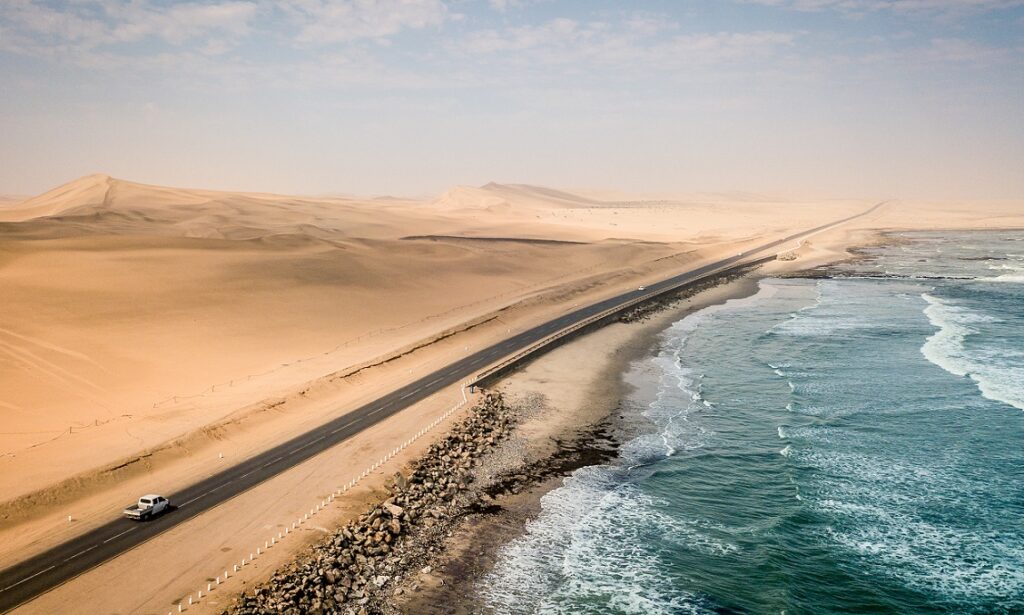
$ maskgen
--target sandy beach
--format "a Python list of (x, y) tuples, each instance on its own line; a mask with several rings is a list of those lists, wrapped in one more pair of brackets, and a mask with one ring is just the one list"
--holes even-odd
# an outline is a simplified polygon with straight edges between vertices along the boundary
[(561, 485), (565, 476), (580, 467), (600, 463), (613, 455), (617, 445), (631, 429), (617, 413), (630, 386), (621, 376), (631, 363), (650, 354), (664, 328), (685, 315), (714, 304), (749, 295), (756, 290), (756, 275), (749, 275), (705, 291), (657, 313), (642, 322), (614, 324), (552, 351), (505, 379), (497, 386), (512, 402), (532, 407), (529, 417), (518, 427), (516, 444), (496, 453), (507, 474), (523, 477), (492, 491), (497, 506), (486, 513), (465, 516), (438, 558), (430, 563), (431, 573), (413, 573), (394, 600), (395, 613), (477, 613), (482, 608), (474, 594), (474, 584), (489, 571), (500, 547), (521, 533), (525, 524), (539, 512), (542, 495)]
[[(0, 437), (0, 535), (12, 529), (0, 561), (10, 561), (30, 542), (47, 539), (56, 520), (71, 514), (84, 525), (149, 483), (170, 490), (195, 472), (195, 462), (209, 451), (235, 460), (285, 438), (394, 383), (565, 309), (724, 254), (755, 239), (856, 211), (860, 202), (788, 205), (793, 220), (781, 225), (759, 202), (728, 204), (606, 202), (532, 187), (496, 186), (454, 189), (430, 202), (316, 199), (159, 188), (93, 175), (1, 211), (0, 279), (5, 287), (5, 309), (0, 326), (4, 429)], [(39, 532), (22, 522), (46, 514)], [(739, 227), (729, 224), (736, 210), (750, 222)]]
[[(572, 308), (739, 251), (746, 246), (865, 210), (872, 204), (857, 201), (774, 203), (770, 201), (608, 201), (520, 185), (459, 188), (428, 202), (329, 200), (157, 188), (98, 175), (4, 209), (0, 270), (12, 308), (3, 315), (6, 423), (0, 561), (9, 564), (93, 527), (154, 484), (169, 492), (224, 464), (245, 458), (468, 352)], [(632, 358), (648, 352), (659, 331), (688, 311), (751, 292), (753, 277), (708, 290), (640, 323), (612, 325), (547, 355), (500, 385), (507, 395), (545, 408), (523, 423), (517, 436), (525, 446), (501, 465), (549, 468), (502, 499), (503, 514), (468, 518), (450, 545), (452, 576), (411, 580), (421, 591), (403, 593), (412, 613), (446, 604), (487, 566), (489, 549), (515, 533), (536, 509), (539, 497), (575, 466), (598, 455), (590, 437), (602, 433), (626, 385), (617, 376)], [(458, 397), (454, 389), (429, 399), (332, 452), (276, 478), (193, 522), (73, 581), (20, 609), (25, 613), (50, 612), (78, 603), (113, 608), (104, 590), (113, 578), (141, 589), (114, 601), (124, 610), (156, 610), (176, 603), (275, 527), (267, 519), (286, 520), (308, 508), (309, 494), (326, 494)], [(847, 247), (872, 242), (878, 229), (1024, 224), (1013, 202), (986, 204), (984, 219), (970, 213), (977, 204), (950, 204), (944, 216), (922, 217), (922, 204), (889, 205), (870, 216), (795, 244), (754, 277), (821, 265), (846, 256)], [(399, 454), (310, 530), (240, 574), (221, 594), (192, 607), (199, 612), (218, 612), (230, 603), (229, 594), (259, 582), (382, 495), (385, 479), (425, 450), (426, 441)], [(181, 565), (159, 582), (139, 575), (137, 563), (170, 548)], [(230, 527), (212, 560), (205, 534)]]
[[(635, 389), (623, 376), (634, 361), (655, 355), (662, 332), (674, 322), (701, 309), (754, 294), (761, 278), (793, 274), (852, 257), (838, 242), (802, 247), (799, 260), (778, 261), (665, 305), (638, 322), (619, 322), (594, 332), (539, 357), (494, 386), (512, 401), (530, 409), (515, 433), (516, 442), (493, 453), (498, 475), (519, 477), (488, 490), (496, 504), (486, 512), (463, 516), (438, 556), (429, 562), (429, 573), (411, 571), (392, 600), (392, 613), (487, 613), (475, 594), (475, 586), (490, 570), (502, 546), (521, 534), (527, 522), (539, 512), (542, 496), (561, 485), (565, 477), (579, 467), (598, 464), (614, 456), (617, 445), (644, 427), (635, 423), (638, 412), (624, 412), (622, 405)], [(886, 240), (880, 234), (856, 232), (862, 246)]]
[(1024, 457), (1024, 139), (1024, 0), (742, 0), (706, 3), (539, 0), (16, 0), (0, 3), (0, 490), (0, 613), (186, 615), (676, 615), (680, 613), (1024, 613), (1024, 511), (1016, 478)]
[(640, 322), (615, 323), (543, 355), (494, 386), (514, 403), (528, 409), (515, 434), (516, 440), (491, 454), (502, 480), (485, 490), (494, 500), (488, 510), (461, 516), (443, 545), (422, 570), (408, 570), (384, 611), (394, 613), (472, 613), (489, 612), (476, 593), (478, 583), (492, 568), (503, 546), (521, 535), (527, 523), (539, 513), (543, 496), (562, 485), (564, 478), (577, 468), (602, 463), (615, 456), (616, 447), (646, 427), (637, 423), (639, 411), (624, 412), (625, 399), (644, 399), (624, 377), (633, 361), (656, 355), (661, 334), (669, 325), (701, 309), (755, 294), (760, 278), (781, 276), (826, 275), (829, 267), (841, 261), (856, 261), (863, 248), (899, 242), (898, 231), (846, 230), (830, 240), (804, 246), (793, 260), (776, 262), (660, 308)]

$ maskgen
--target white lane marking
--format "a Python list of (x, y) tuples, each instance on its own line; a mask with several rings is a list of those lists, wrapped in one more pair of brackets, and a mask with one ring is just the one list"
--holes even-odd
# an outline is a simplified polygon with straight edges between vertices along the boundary
[(324, 436), (320, 436), (320, 437), (305, 444), (289, 452), (288, 455), (294, 454), (318, 442), (324, 438)]
[(69, 557), (64, 560), (66, 562), (78, 557), (96, 548), (99, 545), (93, 545)]
[(400, 397), (400, 399), (405, 399), (411, 396), (415, 393), (418, 392), (418, 388), (416, 391), (412, 391)]
[(122, 532), (103, 541), (103, 545), (114, 540), (117, 538), (134, 530), (135, 529), (134, 527), (126, 530)]
[(210, 491), (207, 491), (179, 505), (178, 506), (179, 509), (184, 507), (193, 502), (201, 498), (210, 493)]
[(51, 566), (15, 583), (4, 588), (0, 592), (6, 591), (28, 581), (49, 571), (55, 568), (55, 565), (51, 565)]
[[(267, 466), (271, 466), (277, 463), (282, 459), (285, 458), (285, 455), (281, 455), (280, 457), (275, 457), (271, 459), (266, 463), (259, 467), (262, 468), (266, 468)], [(226, 485), (228, 483), (223, 483)], [(225, 485), (220, 485), (222, 487)], [(221, 487), (217, 487), (218, 489)]]
[(384, 409), (382, 408), (378, 408), (368, 413), (368, 416), (373, 415)]
[(360, 421), (362, 419), (355, 419), (344, 424), (332, 431), (331, 434), (334, 434)]

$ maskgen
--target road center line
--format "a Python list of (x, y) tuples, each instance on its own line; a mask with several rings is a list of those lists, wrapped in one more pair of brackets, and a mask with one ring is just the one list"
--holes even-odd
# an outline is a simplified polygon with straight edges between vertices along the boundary
[(290, 455), (298, 452), (306, 448), (307, 448), (317, 442), (319, 440), (314, 440), (312, 441), (307, 443), (295, 449), (294, 449), (288, 453)]
[(93, 545), (65, 559), (65, 562), (69, 561), (82, 555), (96, 548), (99, 545)]
[(178, 508), (182, 508), (187, 505), (201, 498), (210, 493), (210, 491), (207, 491), (187, 501), (180, 505), (178, 505)]
[[(572, 319), (567, 316), (518, 334), (503, 344), (464, 358), (448, 366), (445, 375), (402, 395), (399, 399), (405, 400), (440, 382), (443, 378), (457, 375), (459, 371), (473, 369), (478, 365), (506, 355), (502, 348), (523, 344), (524, 354), (550, 331), (564, 331), (567, 325), (574, 329), (573, 322), (602, 312), (611, 307), (626, 307), (631, 300), (631, 293), (626, 293), (572, 313)], [(649, 290), (658, 292), (678, 288), (711, 274), (727, 271), (733, 263), (740, 263), (748, 256), (757, 254), (799, 238), (806, 238), (871, 213), (883, 206), (884, 202), (876, 205), (867, 211), (801, 233), (797, 233), (751, 250), (744, 251), (739, 256), (721, 260), (650, 286)], [(38, 577), (77, 557), (103, 544), (110, 543), (139, 527), (135, 525), (93, 546), (83, 550), (0, 590), (2, 593)], [(384, 405), (330, 432), (336, 433), (357, 423), (365, 422), (368, 415), (379, 413), (383, 410), (396, 411), (401, 408), (394, 402), (393, 393), (376, 402)], [(320, 437), (268, 463), (263, 467), (285, 460), (287, 466), (293, 465), (300, 460), (286, 458), (322, 440), (326, 437)], [(179, 508), (195, 501), (222, 487), (228, 486), (237, 480), (232, 478), (183, 504)], [(156, 533), (177, 525), (178, 521), (172, 518), (169, 523), (156, 528)], [(132, 545), (117, 546), (118, 552), (122, 552)], [(109, 557), (99, 557), (105, 561)], [(139, 541), (127, 541), (133, 544)]]
[(109, 543), (117, 538), (126, 534), (134, 530), (136, 528), (132, 527), (122, 532), (103, 541), (103, 544)]
[(55, 568), (55, 565), (52, 565), (47, 568), (40, 571), (15, 583), (4, 588), (0, 592), (6, 591), (15, 587), (30, 580), (47, 572)]

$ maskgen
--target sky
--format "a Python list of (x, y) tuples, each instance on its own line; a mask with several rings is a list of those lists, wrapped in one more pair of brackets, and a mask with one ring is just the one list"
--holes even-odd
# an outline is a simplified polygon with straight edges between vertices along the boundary
[(1024, 0), (280, 0), (215, 0), (188, 2), (157, 0), (1, 0), (0, 5), (0, 193), (31, 195), (86, 174), (103, 173), (143, 183), (294, 194), (433, 195), (455, 185), (494, 181), (652, 193), (718, 191), (867, 198), (987, 199), (1024, 197)]

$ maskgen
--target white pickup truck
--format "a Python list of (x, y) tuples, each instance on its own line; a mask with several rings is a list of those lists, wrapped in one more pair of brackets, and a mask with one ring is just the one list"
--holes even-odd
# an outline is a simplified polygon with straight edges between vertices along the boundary
[(152, 518), (166, 511), (170, 504), (168, 499), (158, 495), (151, 494), (142, 496), (139, 500), (137, 504), (123, 510), (123, 516), (131, 519), (141, 521)]

